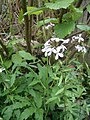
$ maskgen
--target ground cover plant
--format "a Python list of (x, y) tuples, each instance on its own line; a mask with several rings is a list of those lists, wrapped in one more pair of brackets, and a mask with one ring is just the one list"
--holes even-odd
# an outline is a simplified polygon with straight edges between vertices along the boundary
[(0, 22), (1, 26), (0, 31), (0, 120), (89, 120), (90, 118), (90, 56), (90, 1), (88, 0), (40, 0), (8, 0), (1, 1), (0, 8)]

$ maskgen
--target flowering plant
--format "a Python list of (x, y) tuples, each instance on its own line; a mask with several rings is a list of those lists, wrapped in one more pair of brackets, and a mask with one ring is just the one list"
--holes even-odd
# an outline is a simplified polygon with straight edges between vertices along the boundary
[(76, 43), (74, 47), (78, 52), (82, 52), (86, 53), (87, 50), (86, 49), (84, 45), (81, 45), (82, 42), (84, 42), (84, 37), (83, 39), (80, 33), (78, 36), (74, 36), (70, 39), (63, 39), (55, 38), (51, 38), (47, 41), (46, 42), (44, 45), (44, 49), (43, 47), (42, 52), (45, 52), (45, 57), (50, 56), (53, 54), (55, 54), (55, 60), (59, 60), (57, 59), (62, 58), (64, 57), (64, 54), (67, 49), (66, 45), (67, 47), (67, 44), (73, 44), (75, 42)]

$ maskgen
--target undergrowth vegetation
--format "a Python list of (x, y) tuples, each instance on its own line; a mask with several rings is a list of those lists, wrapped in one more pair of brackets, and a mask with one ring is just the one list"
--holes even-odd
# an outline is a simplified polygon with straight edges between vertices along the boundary
[(7, 1), (1, 1), (0, 8), (0, 21), (1, 25), (0, 32), (0, 120), (88, 120), (90, 116), (90, 54), (90, 15), (90, 2), (83, 0), (36, 0), (11, 0)]

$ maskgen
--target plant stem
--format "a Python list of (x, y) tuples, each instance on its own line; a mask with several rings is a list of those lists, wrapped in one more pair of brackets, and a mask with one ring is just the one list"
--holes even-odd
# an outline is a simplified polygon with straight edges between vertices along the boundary
[[(27, 45), (27, 51), (31, 53), (31, 42), (29, 36), (30, 38), (29, 33), (29, 21), (28, 14), (26, 15), (24, 15), (25, 29), (25, 38)], [(27, 12), (26, 1), (27, 0), (22, 0), (22, 6), (23, 14), (25, 14)]]

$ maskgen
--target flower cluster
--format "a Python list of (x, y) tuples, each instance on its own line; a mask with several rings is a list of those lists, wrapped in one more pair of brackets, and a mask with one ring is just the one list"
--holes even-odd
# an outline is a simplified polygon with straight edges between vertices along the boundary
[(83, 42), (84, 42), (84, 39), (82, 38), (82, 34), (77, 35), (79, 36), (74, 36), (72, 37), (72, 41), (71, 42), (77, 41), (78, 43)]
[[(43, 47), (42, 52), (45, 52), (45, 58), (47, 56), (51, 56), (51, 54), (55, 54), (55, 60), (58, 60), (56, 59), (64, 57), (64, 53), (66, 49), (67, 51), (67, 47), (65, 45), (69, 43), (72, 44), (73, 41), (74, 43), (74, 41), (80, 44), (80, 43), (84, 41), (84, 40), (81, 36), (81, 34), (77, 36), (73, 36), (71, 40), (69, 39), (63, 40), (65, 39), (53, 38), (49, 39), (44, 45), (44, 49)], [(75, 48), (78, 52), (82, 52), (86, 53), (86, 51), (87, 51), (85, 47), (80, 45), (76, 45)]]
[[(52, 53), (56, 54), (55, 55), (55, 59), (57, 60), (60, 56), (61, 58), (64, 57), (64, 54), (63, 54), (66, 49), (67, 49), (64, 44), (64, 43), (68, 43), (69, 41), (69, 39), (68, 39), (64, 41), (63, 39), (56, 38), (53, 38), (49, 39), (44, 45), (44, 49), (43, 47), (42, 52), (45, 52), (45, 56), (51, 56)], [(59, 46), (59, 42), (62, 42), (61, 46), (60, 44)]]
[(86, 53), (87, 51), (85, 47), (83, 46), (78, 45), (74, 47), (78, 50), (79, 53), (80, 51)]

